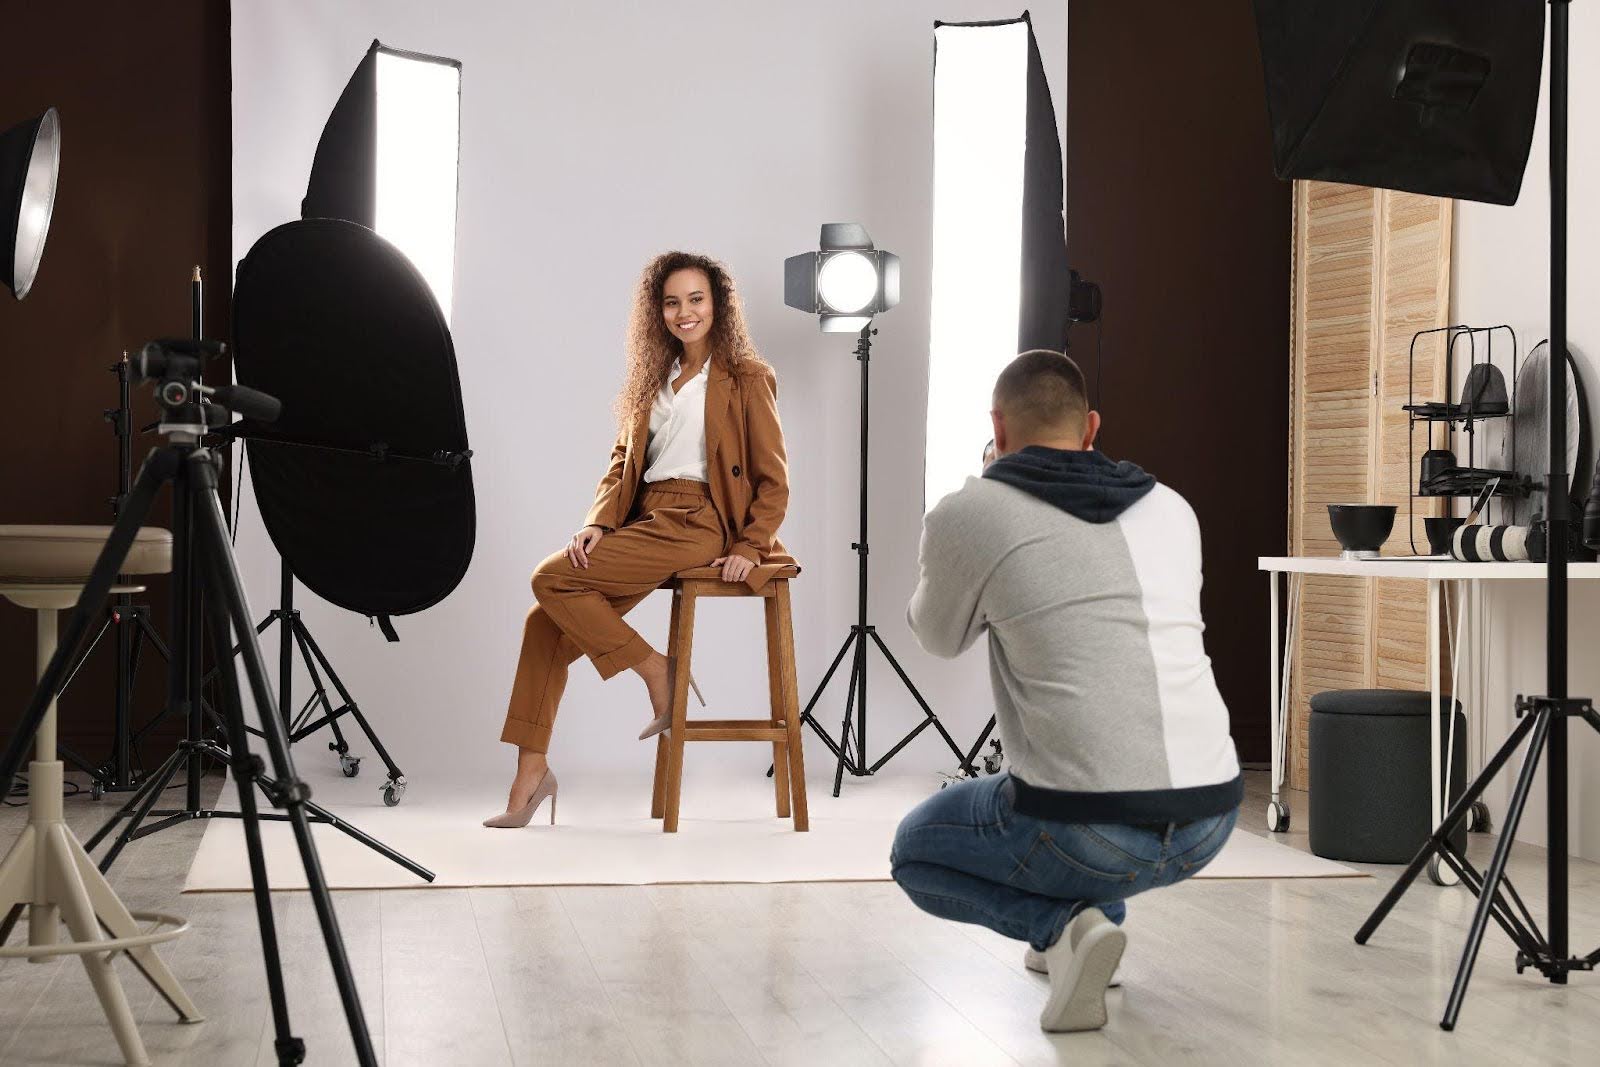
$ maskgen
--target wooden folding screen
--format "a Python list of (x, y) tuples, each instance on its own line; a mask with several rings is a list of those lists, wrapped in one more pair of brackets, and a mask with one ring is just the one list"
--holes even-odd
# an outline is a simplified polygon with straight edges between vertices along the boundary
[[(1289, 546), (1295, 555), (1338, 555), (1325, 506), (1330, 503), (1391, 503), (1400, 509), (1385, 554), (1410, 553), (1406, 508), (1426, 437), (1418, 432), (1416, 450), (1408, 461), (1406, 401), (1409, 381), (1418, 399), (1441, 399), (1445, 347), (1440, 337), (1418, 346), (1414, 366), (1408, 355), (1416, 332), (1445, 324), (1448, 310), (1452, 202), (1413, 194), (1318, 182), (1296, 182), (1293, 259)], [(1420, 581), (1306, 577), (1293, 662), (1289, 745), (1290, 781), (1303, 787), (1306, 778), (1308, 700), (1313, 693), (1335, 688), (1426, 688), (1426, 590)], [(1426, 552), (1421, 518), (1439, 512), (1436, 501), (1415, 501), (1416, 544)]]

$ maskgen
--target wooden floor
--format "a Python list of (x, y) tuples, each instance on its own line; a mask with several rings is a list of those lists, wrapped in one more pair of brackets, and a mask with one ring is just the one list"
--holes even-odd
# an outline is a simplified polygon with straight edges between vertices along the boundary
[[(1394, 876), (1388, 867), (1373, 879), (1193, 882), (1139, 898), (1130, 906), (1128, 952), (1106, 1030), (1050, 1037), (1036, 1027), (1046, 981), (1023, 970), (1020, 946), (983, 930), (933, 920), (887, 883), (365, 891), (335, 894), (373, 1038), (388, 1065), (607, 1064), (952, 1064), (1390, 1063), (1594, 1064), (1600, 1047), (1600, 977), (1579, 974), (1566, 989), (1514, 972), (1509, 944), (1492, 926), (1456, 1033), (1437, 1028), (1472, 903), (1465, 891), (1418, 885), (1365, 949), (1350, 937)], [(185, 913), (194, 929), (164, 953), (208, 1018), (200, 1025), (180, 1026), (125, 962), (117, 964), (156, 1063), (230, 1066), (276, 1063), (253, 910), (248, 894), (178, 895), (201, 827), (169, 830), (129, 848), (112, 879), (132, 907)], [(115, 1064), (121, 1060), (77, 960), (39, 964), (0, 960), (0, 1062), (4, 1064)], [(308, 895), (288, 892), (275, 900), (296, 1033), (308, 1041), (310, 1065), (354, 1062)], [(1600, 942), (1600, 864), (1574, 863), (1572, 900), (1575, 948)], [(1519, 847), (1513, 874), (1542, 921), (1543, 852)], [(1241, 826), (1262, 833), (1263, 775), (1254, 772)], [(109, 806), (74, 797), (67, 809), (83, 836)], [(10, 845), (23, 809), (0, 810), (0, 848)], [(1300, 824), (1289, 839), (1304, 848), (1304, 797), (1297, 797)], [(1472, 853), (1485, 857), (1493, 838), (1477, 836)]]

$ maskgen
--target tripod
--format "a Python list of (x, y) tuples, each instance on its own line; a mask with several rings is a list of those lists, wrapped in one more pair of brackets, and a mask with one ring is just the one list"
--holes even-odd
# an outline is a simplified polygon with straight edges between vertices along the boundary
[[(150, 453), (77, 602), (62, 638), (0, 763), (0, 785), (7, 792), (28, 743), (45, 718), (72, 654), (87, 632), (95, 606), (103, 602), (160, 487), (171, 481), (174, 489), (174, 573), (181, 581), (174, 600), (180, 636), (198, 628), (194, 607), (202, 592), (211, 602), (205, 618), (217, 649), (229, 648), (229, 625), (244, 637), (244, 665), (256, 708), (272, 709), (272, 695), (218, 501), (216, 460), (199, 442), (207, 424), (198, 384), (202, 359), (221, 351), (220, 346), (193, 341), (148, 345), (141, 359), (142, 376), (161, 378), (157, 393), (165, 413), (161, 430), (171, 441)], [(229, 749), (207, 748), (232, 767), (237, 786), (276, 1035), (275, 1045), (280, 1066), (302, 1063), (305, 1044), (291, 1032), (261, 838), (254, 790), (260, 788), (291, 824), (359, 1062), (365, 1067), (377, 1062), (330, 896), (310, 832), (309, 789), (296, 775), (282, 727), (271, 713), (260, 715), (273, 774), (266, 775), (267, 763), (249, 751), (237, 678), (230, 661), (221, 673), (222, 717)], [(219, 401), (268, 420), (276, 416), (276, 402), (251, 390), (226, 385), (213, 391)], [(198, 663), (189, 661), (186, 642), (179, 640), (170, 676), (174, 693), (197, 698)], [(186, 753), (198, 764), (200, 746), (193, 737), (167, 762), (166, 777)], [(160, 775), (146, 781), (142, 811), (147, 813), (160, 789), (145, 790)], [(191, 795), (199, 783), (191, 777)]]
[[(868, 491), (869, 421), (868, 406), (871, 335), (876, 332), (869, 324), (861, 329), (854, 353), (860, 365), (859, 541), (851, 545), (858, 557), (858, 618), (801, 715), (801, 720), (814, 730), (837, 759), (832, 796), (839, 797), (845, 770), (858, 777), (874, 774), (930, 725), (934, 727), (969, 775), (977, 777), (971, 763), (912, 682), (874, 626), (868, 623)], [(869, 640), (881, 652), (923, 712), (925, 717), (875, 762), (869, 765), (866, 746), (868, 657)], [(846, 655), (853, 650), (849, 685), (839, 742), (834, 741), (811, 713)]]
[[(1479, 899), (1440, 1027), (1448, 1032), (1455, 1026), (1488, 921), (1492, 918), (1517, 946), (1517, 973), (1532, 965), (1552, 983), (1565, 986), (1570, 972), (1593, 970), (1600, 962), (1600, 949), (1580, 958), (1569, 955), (1568, 856), (1568, 718), (1579, 717), (1600, 731), (1600, 717), (1589, 699), (1568, 696), (1568, 564), (1570, 508), (1566, 447), (1567, 376), (1563, 365), (1567, 347), (1567, 152), (1569, 17), (1567, 0), (1552, 0), (1551, 11), (1549, 104), (1551, 217), (1550, 222), (1551, 339), (1549, 475), (1547, 480), (1548, 538), (1546, 569), (1547, 607), (1546, 659), (1548, 696), (1518, 697), (1515, 709), (1521, 721), (1432, 834), (1356, 935), (1357, 944), (1365, 944), (1433, 855), (1438, 855)], [(1538, 926), (1504, 871), (1540, 759), (1548, 746), (1550, 760), (1547, 779), (1548, 831), (1547, 851), (1548, 937)], [(1526, 738), (1529, 742), (1488, 870), (1480, 873), (1447, 838)]]

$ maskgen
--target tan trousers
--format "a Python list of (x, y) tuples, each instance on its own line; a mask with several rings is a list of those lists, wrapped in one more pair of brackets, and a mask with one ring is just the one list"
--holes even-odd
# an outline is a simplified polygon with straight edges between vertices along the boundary
[(573, 565), (563, 549), (550, 556), (535, 570), (531, 585), (537, 602), (526, 617), (522, 646), (501, 740), (540, 753), (548, 752), (552, 729), (571, 663), (587, 654), (604, 680), (636, 665), (648, 657), (652, 647), (621, 617), (679, 570), (706, 564), (727, 551), (726, 535), (704, 483), (689, 479), (672, 479), (643, 485), (633, 521), (603, 537), (590, 553), (588, 568)]

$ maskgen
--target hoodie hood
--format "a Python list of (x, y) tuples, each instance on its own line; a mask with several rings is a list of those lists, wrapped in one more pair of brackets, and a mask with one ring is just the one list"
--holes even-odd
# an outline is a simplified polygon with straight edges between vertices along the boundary
[(1067, 512), (1080, 520), (1098, 524), (1113, 521), (1156, 486), (1155, 478), (1134, 463), (1112, 461), (1097, 451), (1060, 450), (1043, 446), (1031, 445), (995, 460), (982, 476), (1011, 485)]

